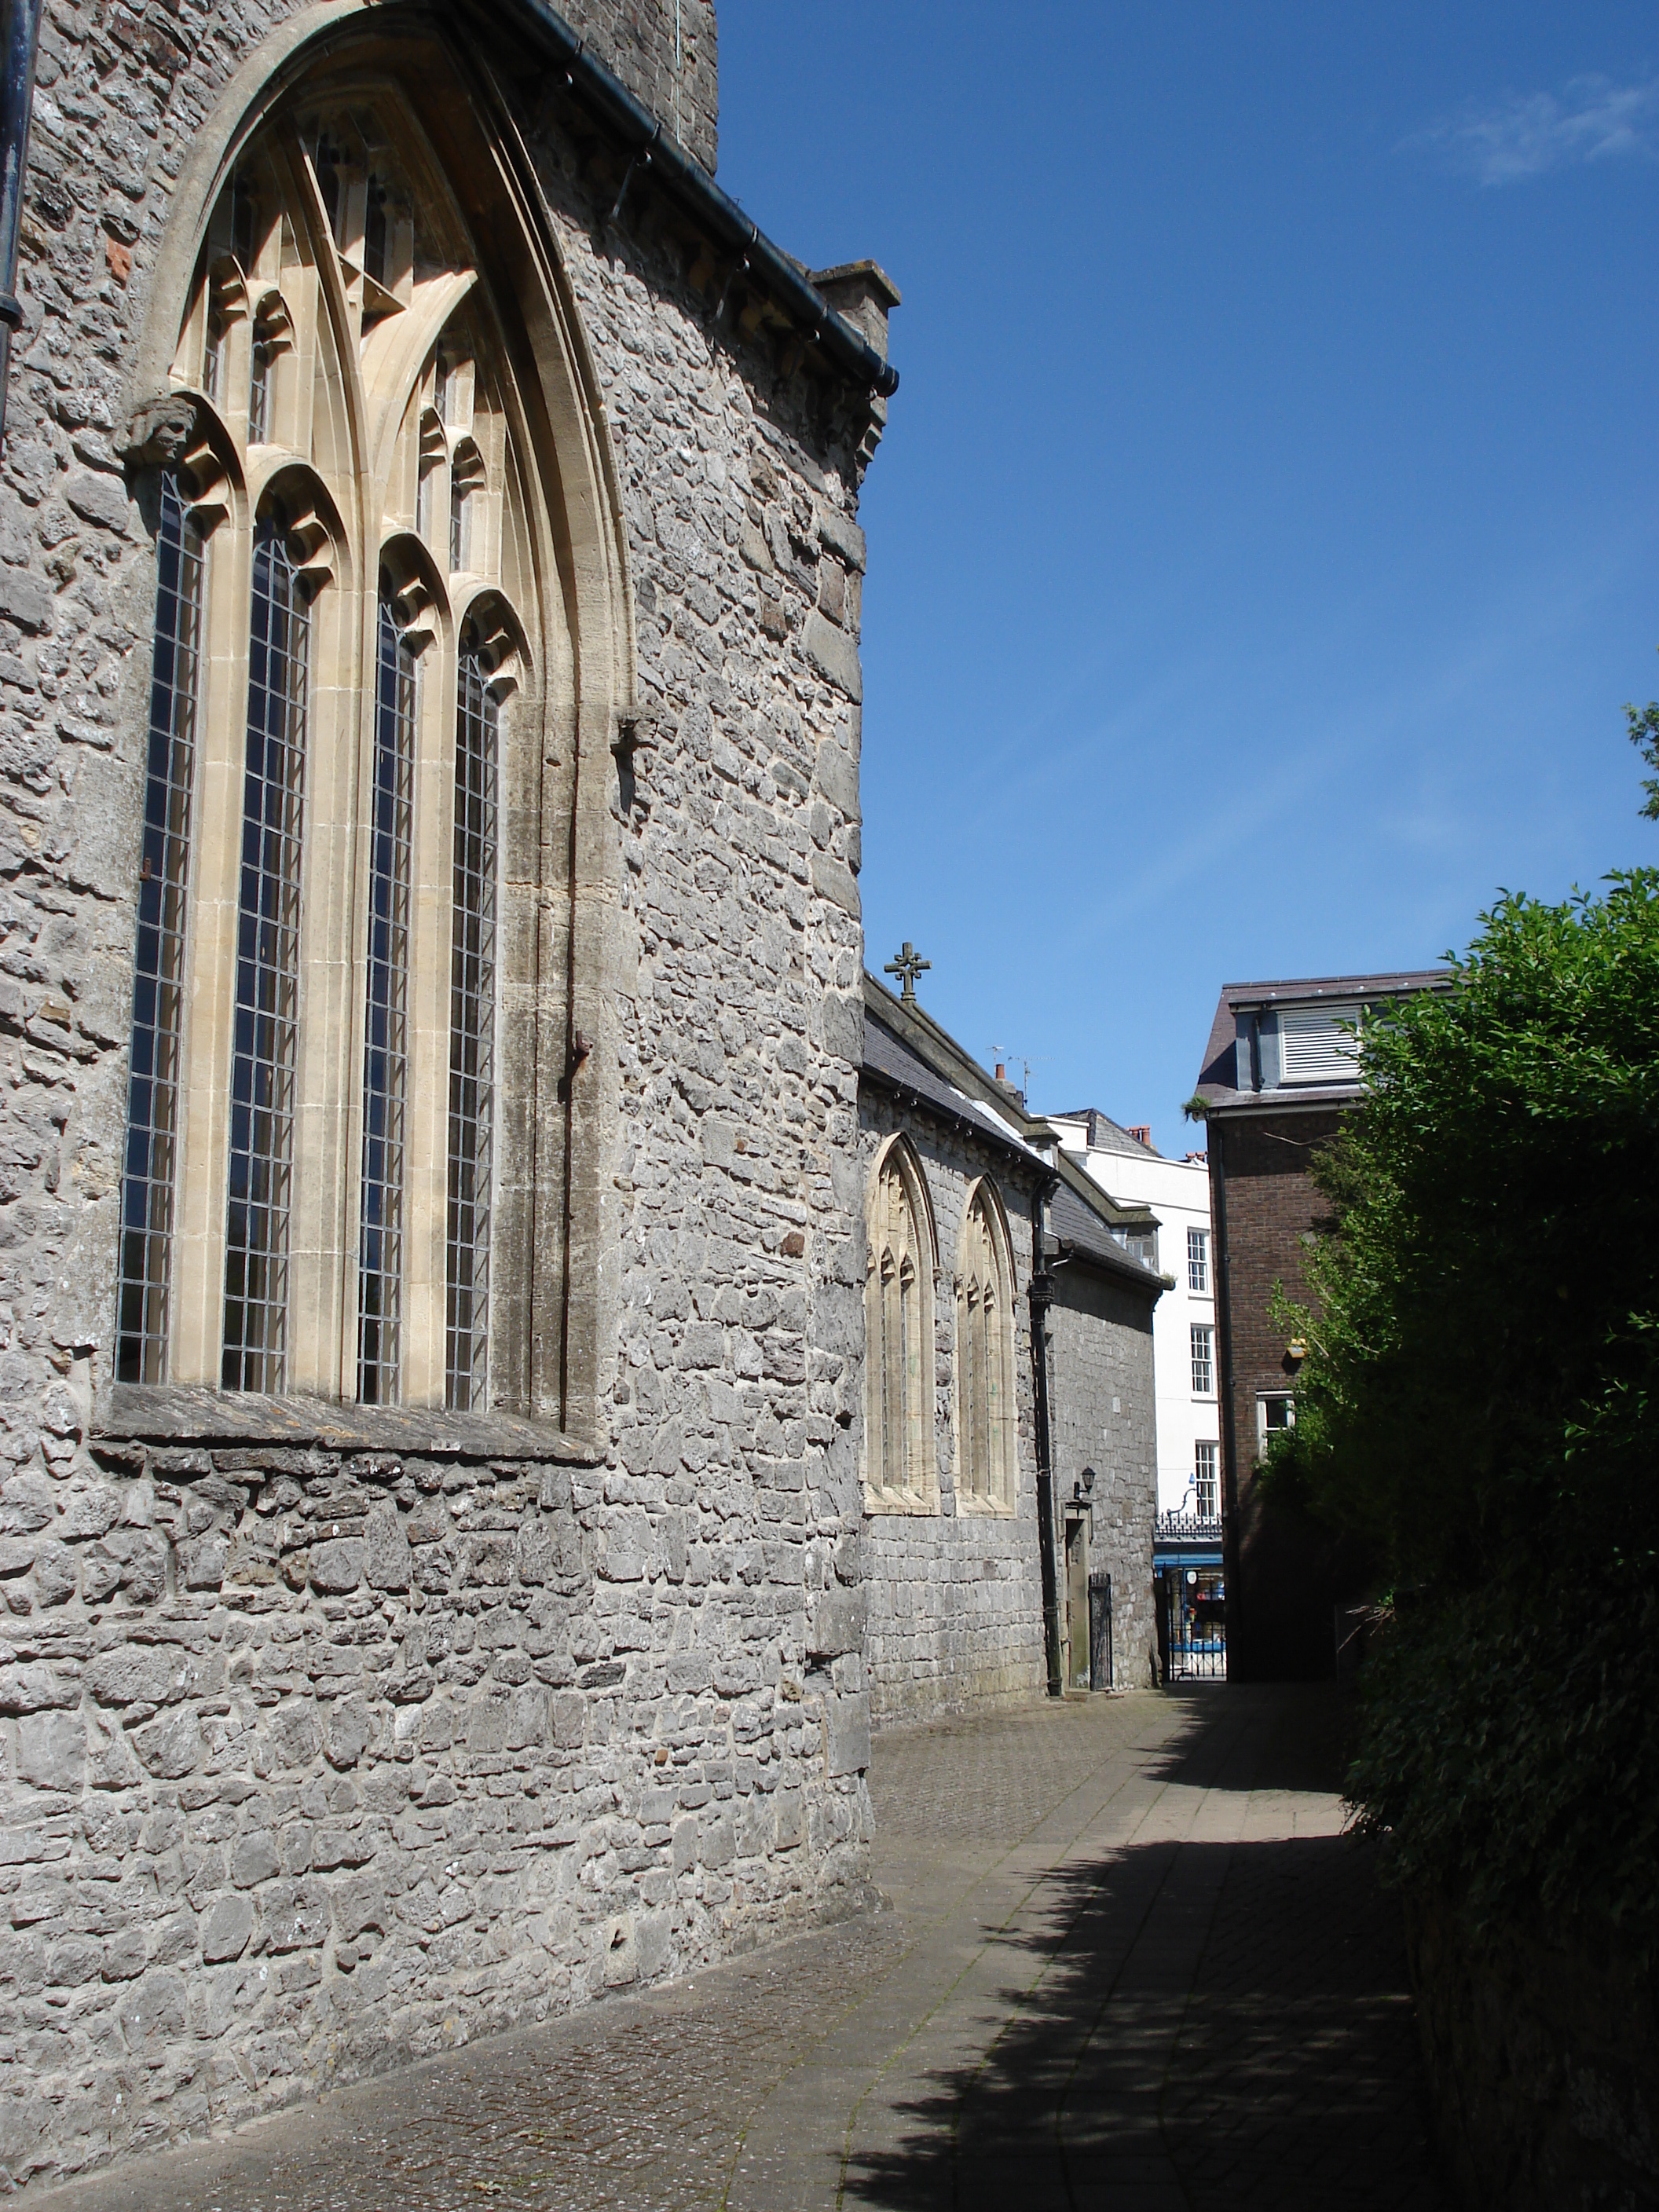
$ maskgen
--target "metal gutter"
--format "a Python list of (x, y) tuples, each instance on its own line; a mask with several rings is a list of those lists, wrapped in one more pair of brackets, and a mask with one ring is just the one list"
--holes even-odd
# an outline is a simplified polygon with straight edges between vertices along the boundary
[(1205, 1099), (1205, 1120), (1240, 1120), (1346, 1110), (1363, 1103), (1365, 1094), (1362, 1085), (1332, 1085), (1323, 1090), (1297, 1086), (1248, 1093), (1236, 1092), (1223, 1099)]
[(573, 95), (629, 152), (629, 162), (611, 215), (616, 221), (635, 182), (648, 179), (706, 233), (786, 313), (809, 342), (819, 343), (847, 379), (886, 400), (899, 386), (898, 373), (810, 283), (795, 263), (772, 243), (700, 164), (623, 84), (545, 0), (506, 0), (506, 6), (544, 54), (562, 70)]
[(1058, 1262), (1079, 1265), (1120, 1283), (1124, 1288), (1142, 1292), (1155, 1304), (1170, 1287), (1160, 1275), (1155, 1275), (1130, 1255), (1116, 1248), (1110, 1255), (1102, 1249), (1087, 1246), (1056, 1235), (1054, 1241)]

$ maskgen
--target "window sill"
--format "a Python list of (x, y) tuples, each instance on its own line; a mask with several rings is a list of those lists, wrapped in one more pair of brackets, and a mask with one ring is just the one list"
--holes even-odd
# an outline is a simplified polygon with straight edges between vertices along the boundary
[(866, 1486), (864, 1494), (865, 1511), (871, 1516), (933, 1516), (939, 1513), (939, 1500), (910, 1492), (893, 1492), (872, 1490)]
[(959, 1489), (956, 1494), (956, 1509), (958, 1517), (980, 1517), (1000, 1519), (1015, 1518), (1016, 1508), (1012, 1504), (998, 1499), (963, 1494)]
[(592, 1465), (599, 1456), (562, 1430), (505, 1414), (460, 1414), (432, 1408), (362, 1406), (301, 1397), (240, 1394), (191, 1386), (115, 1384), (94, 1429), (94, 1441), (295, 1448), (315, 1445), (329, 1450), (376, 1451), (472, 1460), (556, 1461)]

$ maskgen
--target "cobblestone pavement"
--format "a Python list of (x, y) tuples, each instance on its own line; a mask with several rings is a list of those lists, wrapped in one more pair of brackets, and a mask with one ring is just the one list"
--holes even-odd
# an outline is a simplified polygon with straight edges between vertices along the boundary
[(1436, 2207), (1396, 1911), (1374, 1890), (1369, 1850), (1343, 1836), (1334, 1781), (1337, 1711), (1322, 1692), (1224, 1687), (1052, 1704), (880, 1739), (872, 1780), (879, 1831), (875, 1872), (892, 1908), (568, 2021), (502, 2038), (334, 2095), (311, 2107), (38, 2200), (54, 2212), (438, 2212), (486, 2201), (521, 2212), (720, 2206), (725, 2212), (1066, 2207), (1111, 2212), (1294, 2212), (1340, 2200), (1346, 2212)]

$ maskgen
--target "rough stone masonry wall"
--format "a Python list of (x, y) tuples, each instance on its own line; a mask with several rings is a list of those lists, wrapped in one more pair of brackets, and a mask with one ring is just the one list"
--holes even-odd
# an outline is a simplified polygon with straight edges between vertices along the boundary
[[(915, 1147), (933, 1206), (941, 1264), (935, 1297), (935, 1437), (939, 1471), (939, 1510), (932, 1514), (866, 1513), (864, 1518), (864, 1571), (868, 1607), (867, 1659), (872, 1722), (915, 1721), (1040, 1692), (1044, 1683), (1030, 1328), (1028, 1196), (1006, 1180), (1006, 1158), (939, 1130), (920, 1112), (900, 1112), (889, 1098), (867, 1088), (861, 1103), (861, 1202), (882, 1138), (902, 1128)], [(1015, 1276), (1015, 1369), (1018, 1465), (1015, 1510), (1012, 1515), (959, 1510), (955, 1489), (956, 1267), (963, 1212), (973, 1182), (984, 1174), (1000, 1185), (1010, 1218)]]
[(1048, 1314), (1052, 1342), (1054, 1474), (1057, 1530), (1063, 1529), (1065, 1504), (1085, 1468), (1092, 1468), (1091, 1569), (1112, 1577), (1113, 1685), (1119, 1688), (1145, 1687), (1151, 1677), (1149, 1654), (1156, 1644), (1150, 1569), (1157, 1503), (1152, 1310), (1145, 1298), (1113, 1285), (1075, 1261), (1055, 1273), (1055, 1298)]
[(714, 0), (564, 0), (559, 10), (644, 106), (713, 173), (716, 167), (718, 131), (718, 56)]
[(135, 315), (185, 146), (227, 75), (283, 11), (52, 3), (45, 28), (0, 521), (0, 1045), (6, 1088), (0, 1139), (0, 2168), (14, 2182), (255, 2112), (345, 2075), (691, 1963), (857, 1896), (865, 1863), (868, 1721), (859, 1615), (861, 1316), (855, 1073), (861, 1036), (857, 804), (858, 437), (823, 422), (758, 349), (732, 357), (670, 251), (599, 227), (574, 152), (544, 121), (536, 155), (597, 361), (623, 492), (651, 738), (617, 801), (620, 1152), (606, 1200), (622, 1312), (603, 1462), (568, 1466), (509, 1439), (439, 1459), (393, 1423), (374, 1448), (204, 1443), (154, 1450), (93, 1433), (89, 1413), (112, 1324), (82, 1237), (119, 1179), (106, 1109), (125, 1066), (153, 562), (112, 450)]

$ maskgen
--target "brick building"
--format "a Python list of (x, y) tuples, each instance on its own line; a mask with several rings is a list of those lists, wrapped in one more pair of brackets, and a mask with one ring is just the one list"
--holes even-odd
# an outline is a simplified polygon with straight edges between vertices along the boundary
[(1151, 1601), (1156, 1463), (1152, 1322), (1164, 1281), (1127, 1249), (1155, 1229), (1147, 1207), (1115, 1201), (1060, 1151), (1054, 1132), (1012, 1088), (986, 1072), (909, 996), (897, 997), (866, 975), (860, 1166), (868, 1227), (865, 1261), (867, 1401), (862, 1582), (868, 1605), (867, 1669), (873, 1719), (920, 1718), (1042, 1689), (1045, 1681), (1044, 1597), (1054, 1608), (1054, 1668), (1067, 1691), (1149, 1681), (1155, 1638)]
[(1229, 1678), (1247, 1680), (1322, 1678), (1334, 1672), (1338, 1639), (1336, 1609), (1364, 1582), (1364, 1562), (1315, 1524), (1283, 1507), (1265, 1510), (1255, 1479), (1273, 1431), (1294, 1422), (1297, 1358), (1268, 1310), (1276, 1285), (1294, 1299), (1305, 1297), (1304, 1244), (1324, 1208), (1308, 1170), (1311, 1154), (1332, 1139), (1361, 1094), (1349, 1030), (1362, 1008), (1442, 983), (1435, 971), (1227, 985), (1221, 993), (1196, 1091), (1206, 1109), (1215, 1254), (1215, 1340), (1194, 1326), (1193, 1364), (1212, 1366), (1221, 1420)]

